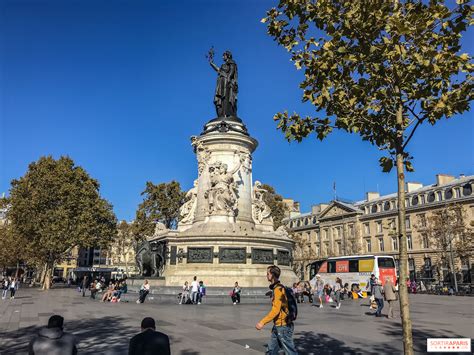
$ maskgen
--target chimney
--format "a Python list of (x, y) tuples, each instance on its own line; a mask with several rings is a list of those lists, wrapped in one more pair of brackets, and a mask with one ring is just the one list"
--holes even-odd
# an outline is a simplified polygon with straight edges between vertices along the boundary
[(369, 201), (379, 198), (380, 196), (379, 192), (368, 192), (367, 191), (366, 196), (367, 201)]
[(441, 174), (437, 174), (436, 177), (437, 182), (437, 186), (439, 186), (444, 185), (449, 183), (455, 179), (455, 177), (451, 175)]
[(409, 193), (414, 191), (423, 187), (423, 184), (415, 182), (407, 182), (406, 191)]
[(312, 205), (311, 209), (311, 213), (314, 215), (319, 214), (321, 211), (320, 205)]

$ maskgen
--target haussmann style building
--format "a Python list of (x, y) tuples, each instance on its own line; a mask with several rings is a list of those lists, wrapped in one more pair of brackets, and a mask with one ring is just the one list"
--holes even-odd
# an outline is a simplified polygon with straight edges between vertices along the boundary
[[(303, 261), (299, 276), (308, 279), (309, 271), (306, 265), (313, 261), (335, 256), (366, 254), (394, 256), (398, 267), (399, 241), (397, 235), (397, 222), (398, 204), (397, 193), (382, 196), (375, 192), (368, 192), (364, 200), (351, 203), (337, 199), (325, 204), (314, 205), (308, 214), (293, 210), (284, 222), (295, 239), (302, 241), (299, 253), (295, 250), (295, 261), (299, 256)], [(471, 233), (474, 226), (474, 176), (462, 176), (457, 177), (439, 174), (436, 178), (436, 183), (426, 186), (419, 183), (406, 183), (406, 221), (409, 276), (412, 280), (430, 282), (448, 281), (449, 275), (449, 261), (442, 257), (437, 243), (428, 236), (427, 230), (430, 219), (433, 214), (451, 206), (461, 206), (463, 213), (463, 222)], [(468, 256), (462, 258), (454, 256), (457, 274), (458, 283), (471, 283), (474, 276), (473, 267), (473, 245), (468, 246)]]

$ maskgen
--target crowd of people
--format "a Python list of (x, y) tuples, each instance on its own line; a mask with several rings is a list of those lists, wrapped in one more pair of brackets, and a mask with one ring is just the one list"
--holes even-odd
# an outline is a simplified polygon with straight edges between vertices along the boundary
[(125, 278), (116, 280), (114, 279), (110, 280), (108, 284), (103, 276), (93, 279), (88, 276), (84, 276), (78, 288), (78, 292), (81, 292), (84, 298), (86, 294), (86, 290), (90, 292), (90, 298), (95, 300), (98, 293), (102, 293), (101, 302), (120, 302), (122, 294), (127, 293), (128, 291), (127, 279)]

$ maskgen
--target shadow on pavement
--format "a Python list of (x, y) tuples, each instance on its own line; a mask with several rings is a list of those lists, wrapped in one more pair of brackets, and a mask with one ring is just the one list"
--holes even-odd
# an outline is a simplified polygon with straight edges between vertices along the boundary
[(299, 332), (295, 340), (295, 344), (299, 353), (308, 355), (315, 354), (362, 354), (360, 353), (369, 354), (382, 354), (400, 353), (400, 350), (393, 347), (388, 344), (369, 344), (365, 347), (356, 348), (347, 346), (344, 342), (326, 334), (315, 334), (312, 332)]
[[(75, 335), (79, 343), (79, 354), (128, 354), (129, 339), (139, 332), (139, 325), (132, 327), (124, 325), (125, 318), (117, 316), (114, 317), (108, 316), (101, 318), (97, 318), (86, 320), (74, 320), (65, 322), (65, 331)], [(24, 327), (18, 330), (12, 331), (4, 331), (0, 333), (0, 339), (3, 339), (0, 343), (0, 354), (4, 355), (9, 354), (22, 354), (28, 352), (28, 344), (37, 334), (43, 325), (35, 326)], [(179, 342), (170, 335), (171, 348), (173, 348), (173, 344)], [(186, 354), (198, 354), (193, 351)]]

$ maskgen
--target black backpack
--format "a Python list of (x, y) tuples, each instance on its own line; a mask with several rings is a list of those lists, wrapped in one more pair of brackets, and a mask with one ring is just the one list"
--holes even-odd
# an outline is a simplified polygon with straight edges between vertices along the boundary
[(288, 323), (290, 323), (294, 322), (297, 318), (298, 312), (297, 301), (292, 289), (290, 287), (282, 286), (284, 288), (285, 292), (288, 302), (288, 314), (287, 319)]

